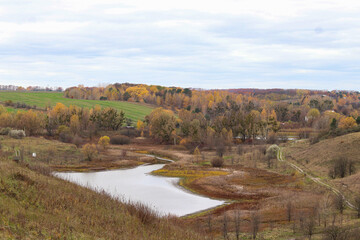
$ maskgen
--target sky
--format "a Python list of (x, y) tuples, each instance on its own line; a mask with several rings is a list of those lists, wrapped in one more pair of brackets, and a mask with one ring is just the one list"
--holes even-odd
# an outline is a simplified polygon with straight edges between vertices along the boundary
[(68, 87), (77, 85), (94, 86), (125, 82), (212, 89), (237, 88), (283, 88), (360, 90), (360, 0), (214, 0), (73, 0), (0, 0), (0, 84), (27, 86), (31, 85)]

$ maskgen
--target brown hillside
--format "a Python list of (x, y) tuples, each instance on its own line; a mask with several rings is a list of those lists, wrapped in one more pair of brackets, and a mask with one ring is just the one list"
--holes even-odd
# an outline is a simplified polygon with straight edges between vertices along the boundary
[(330, 139), (323, 140), (311, 146), (308, 141), (301, 141), (288, 145), (285, 149), (286, 155), (288, 160), (292, 160), (297, 162), (299, 166), (301, 166), (309, 172), (315, 175), (328, 178), (329, 169), (333, 166), (333, 160), (341, 156), (344, 156), (351, 160), (355, 161), (357, 170), (355, 175), (345, 177), (344, 179), (338, 179), (333, 182), (341, 184), (344, 183), (346, 187), (350, 188), (352, 191), (356, 191), (360, 190), (360, 182), (356, 180), (360, 179), (360, 133), (353, 133)]

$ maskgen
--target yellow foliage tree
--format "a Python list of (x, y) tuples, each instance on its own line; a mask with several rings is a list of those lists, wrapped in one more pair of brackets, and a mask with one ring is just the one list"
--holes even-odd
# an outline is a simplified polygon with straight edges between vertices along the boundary
[(143, 121), (139, 120), (138, 119), (137, 125), (137, 129), (141, 131), (141, 137), (143, 137), (143, 132), (145, 125)]
[(15, 124), (18, 129), (23, 129), (26, 131), (27, 135), (33, 135), (37, 134), (44, 125), (44, 123), (45, 117), (41, 114), (31, 110), (23, 112), (19, 111), (18, 111), (15, 116)]
[(143, 86), (133, 86), (135, 87), (131, 87), (127, 88), (126, 92), (128, 92), (132, 98), (136, 101), (142, 101), (144, 96), (149, 94), (149, 91)]
[(98, 144), (103, 148), (101, 149), (106, 150), (110, 142), (110, 138), (108, 136), (104, 136), (100, 138), (98, 142)]
[(340, 119), (339, 126), (339, 128), (345, 129), (349, 129), (356, 126), (357, 125), (356, 120), (352, 117), (348, 117)]
[(70, 129), (73, 134), (75, 134), (79, 132), (80, 124), (79, 118), (78, 115), (74, 114), (76, 115), (72, 115), (70, 119)]
[(0, 127), (12, 127), (14, 124), (13, 118), (13, 114), (5, 112), (1, 114), (0, 115)]
[(196, 147), (194, 151), (195, 162), (196, 160), (197, 164), (200, 160), (201, 153), (198, 147)]

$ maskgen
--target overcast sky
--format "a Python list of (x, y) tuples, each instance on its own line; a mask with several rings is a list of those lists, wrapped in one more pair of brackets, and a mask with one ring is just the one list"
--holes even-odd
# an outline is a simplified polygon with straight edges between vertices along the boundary
[(291, 88), (360, 90), (360, 0), (238, 0), (116, 0), (0, 0), (0, 84), (54, 86), (67, 87), (82, 84), (89, 86), (119, 82), (126, 82), (188, 87), (211, 88)]

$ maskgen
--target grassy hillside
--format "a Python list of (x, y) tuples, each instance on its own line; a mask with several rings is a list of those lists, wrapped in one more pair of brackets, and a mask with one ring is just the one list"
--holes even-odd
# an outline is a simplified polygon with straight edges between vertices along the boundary
[(323, 140), (311, 146), (308, 141), (302, 141), (290, 145), (285, 148), (287, 159), (296, 161), (300, 165), (304, 166), (308, 171), (322, 178), (328, 178), (329, 169), (333, 167), (335, 159), (343, 156), (350, 160), (354, 161), (357, 170), (355, 174), (341, 179), (339, 178), (334, 181), (334, 183), (344, 183), (353, 191), (360, 191), (360, 186), (360, 133), (352, 133), (334, 138)]
[(126, 204), (120, 202), (104, 194), (97, 193), (51, 176), (46, 169), (26, 164), (18, 164), (1, 155), (0, 160), (0, 239), (204, 239), (204, 236), (200, 236), (189, 228), (180, 227), (174, 220), (167, 218), (159, 218), (150, 214), (143, 206)]
[(0, 91), (0, 101), (12, 100), (14, 102), (22, 102), (32, 106), (32, 105), (36, 105), (38, 107), (43, 108), (48, 105), (54, 106), (56, 103), (60, 102), (67, 106), (71, 105), (76, 105), (82, 107), (86, 107), (90, 108), (96, 105), (99, 105), (103, 107), (110, 107), (114, 108), (118, 110), (123, 110), (126, 116), (136, 121), (139, 119), (142, 119), (151, 112), (153, 108), (151, 106), (147, 106), (140, 104), (127, 102), (113, 101), (88, 100), (74, 99), (64, 98), (62, 93), (54, 92), (4, 92)]

